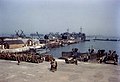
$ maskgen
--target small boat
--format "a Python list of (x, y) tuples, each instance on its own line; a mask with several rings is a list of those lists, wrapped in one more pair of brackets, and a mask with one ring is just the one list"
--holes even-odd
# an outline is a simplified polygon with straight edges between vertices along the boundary
[(36, 49), (36, 53), (42, 54), (46, 53), (50, 51), (49, 49)]
[(9, 52), (10, 53), (20, 52), (24, 52), (29, 51), (29, 47), (24, 47), (20, 48), (10, 49), (0, 49), (0, 53), (4, 52), (5, 53)]
[(86, 39), (85, 41), (90, 41), (90, 39)]
[(104, 41), (120, 41), (116, 39), (110, 39), (106, 38), (108, 39), (94, 39), (92, 40)]
[(30, 52), (34, 52), (39, 54), (43, 54), (49, 52), (50, 50), (49, 49), (37, 48), (30, 48)]

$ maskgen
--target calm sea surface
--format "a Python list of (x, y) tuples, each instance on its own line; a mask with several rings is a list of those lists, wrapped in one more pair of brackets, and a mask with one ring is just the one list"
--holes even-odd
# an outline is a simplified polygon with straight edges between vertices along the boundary
[[(93, 47), (96, 51), (96, 53), (98, 49), (105, 49), (107, 53), (109, 49), (110, 50), (116, 50), (116, 51), (119, 56), (119, 60), (120, 58), (120, 41), (92, 41), (94, 40), (90, 41), (82, 42), (76, 44), (72, 44), (64, 47), (54, 48), (50, 50), (52, 51), (48, 52), (55, 57), (61, 57), (61, 52), (66, 51), (71, 51), (73, 47), (74, 48), (78, 48), (80, 52), (87, 52), (89, 48)], [(120, 61), (119, 62), (120, 64)]]

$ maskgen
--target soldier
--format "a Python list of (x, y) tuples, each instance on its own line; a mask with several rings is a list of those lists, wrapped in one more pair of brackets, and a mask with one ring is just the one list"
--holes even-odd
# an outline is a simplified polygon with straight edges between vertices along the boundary
[(76, 57), (74, 60), (73, 58), (75, 65), (79, 65), (78, 64)]
[(115, 62), (118, 62), (118, 54), (117, 56), (116, 51), (113, 52), (113, 57)]
[(18, 63), (16, 64), (20, 65), (20, 57), (18, 53), (17, 55), (17, 59)]
[(50, 65), (51, 63), (51, 69), (49, 69), (53, 72), (57, 70), (57, 60), (56, 62), (54, 58), (53, 61), (52, 59)]

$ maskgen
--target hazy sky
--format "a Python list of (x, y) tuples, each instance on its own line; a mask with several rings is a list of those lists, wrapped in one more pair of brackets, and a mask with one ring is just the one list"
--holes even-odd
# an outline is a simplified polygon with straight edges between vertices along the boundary
[(71, 32), (79, 32), (82, 25), (83, 29), (83, 32), (87, 33), (85, 34), (95, 35), (93, 34), (107, 35), (111, 35), (115, 36), (116, 35), (120, 35), (120, 23), (119, 25), (120, 19), (120, 0), (0, 0), (0, 32), (1, 34), (6, 33), (14, 33), (15, 30), (19, 30), (20, 29), (24, 30), (24, 32), (29, 33), (33, 33), (37, 31), (40, 33), (59, 32), (65, 32), (68, 27), (70, 31)]

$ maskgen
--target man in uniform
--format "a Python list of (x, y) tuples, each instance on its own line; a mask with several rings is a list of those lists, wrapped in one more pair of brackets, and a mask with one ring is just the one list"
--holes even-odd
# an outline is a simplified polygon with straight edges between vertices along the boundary
[(51, 66), (50, 70), (53, 72), (57, 70), (57, 60), (56, 62), (55, 59), (51, 60), (51, 64), (50, 62)]

